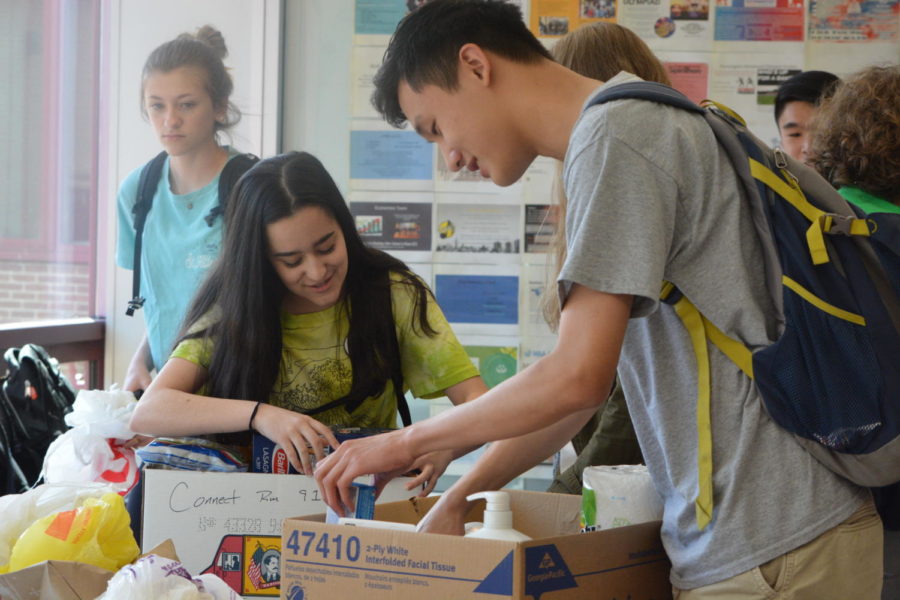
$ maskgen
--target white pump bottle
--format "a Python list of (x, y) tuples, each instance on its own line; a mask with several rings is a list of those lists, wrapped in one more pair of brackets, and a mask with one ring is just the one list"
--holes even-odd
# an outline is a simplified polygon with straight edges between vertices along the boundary
[(508, 541), (526, 541), (532, 538), (512, 528), (512, 515), (508, 494), (503, 491), (486, 491), (468, 495), (467, 500), (485, 499), (487, 503), (483, 518), (484, 526), (466, 535), (466, 537), (492, 539)]

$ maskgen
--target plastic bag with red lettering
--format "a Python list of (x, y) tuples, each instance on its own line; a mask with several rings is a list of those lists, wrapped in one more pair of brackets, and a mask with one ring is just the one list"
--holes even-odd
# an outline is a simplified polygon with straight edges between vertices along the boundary
[(64, 419), (72, 428), (59, 437), (50, 445), (44, 460), (44, 479), (47, 483), (70, 482), (101, 482), (111, 484), (118, 494), (125, 496), (139, 479), (139, 464), (134, 450), (123, 445), (135, 435), (127, 426), (137, 401), (132, 393), (122, 390), (83, 390), (78, 393), (71, 413)]

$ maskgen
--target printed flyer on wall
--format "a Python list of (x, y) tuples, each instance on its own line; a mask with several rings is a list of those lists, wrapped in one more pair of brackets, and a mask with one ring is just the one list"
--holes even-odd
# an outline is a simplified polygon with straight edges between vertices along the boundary
[(351, 115), (356, 118), (382, 119), (371, 102), (371, 97), (374, 90), (373, 78), (381, 64), (385, 50), (385, 46), (353, 46), (351, 53)]
[(554, 37), (560, 37), (576, 29), (585, 23), (600, 21), (614, 22), (616, 18), (616, 0), (532, 0), (530, 12), (529, 27), (534, 35), (541, 38)]
[(514, 338), (510, 339), (507, 344), (501, 345), (500, 338), (481, 336), (477, 342), (469, 338), (461, 340), (468, 355), (477, 368), (486, 385), (490, 388), (495, 386), (516, 374), (518, 358), (518, 345)]
[(549, 251), (551, 243), (557, 230), (560, 206), (547, 204), (526, 204), (525, 209), (524, 240), (524, 249), (525, 253), (545, 254)]
[(785, 54), (766, 53), (744, 54), (720, 54), (715, 55), (710, 84), (709, 96), (734, 110), (745, 119), (751, 131), (762, 140), (772, 145), (777, 145), (779, 139), (774, 117), (774, 96), (778, 83), (792, 74), (802, 70), (802, 61), (797, 57)]
[(442, 192), (457, 192), (501, 195), (509, 197), (509, 202), (518, 200), (522, 192), (522, 180), (506, 187), (501, 187), (493, 183), (491, 179), (483, 176), (480, 171), (471, 171), (465, 165), (455, 171), (449, 168), (438, 145), (434, 143), (434, 190)]
[(517, 205), (487, 204), (437, 203), (436, 208), (434, 242), (435, 260), (446, 262), (467, 262), (472, 260), (471, 254), (488, 255), (491, 262), (518, 262), (521, 250), (520, 225), (522, 207)]
[(658, 51), (657, 56), (664, 64), (673, 87), (683, 93), (691, 100), (698, 103), (709, 97), (709, 85), (711, 52), (672, 52)]
[(395, 30), (398, 23), (408, 12), (419, 3), (414, 0), (356, 0), (354, 14), (354, 40), (356, 44), (386, 44)]
[(861, 42), (898, 41), (899, 16), (900, 12), (900, 0), (809, 0), (808, 40), (817, 41)]
[(438, 302), (457, 334), (499, 335), (516, 336), (519, 332), (519, 265), (434, 264), (434, 291)]
[(619, 0), (620, 6), (619, 24), (630, 29), (647, 42), (650, 47), (655, 50), (673, 49), (688, 50), (708, 50), (712, 37), (712, 30), (710, 24), (710, 0)]
[[(396, 255), (398, 251), (418, 253), (414, 258), (421, 260), (430, 257), (431, 243), (431, 228), (432, 204), (427, 202), (401, 202), (381, 201), (370, 202), (350, 201), (350, 210), (354, 217), (357, 229), (364, 243), (368, 246), (388, 251)], [(360, 194), (353, 194), (354, 199)]]
[(803, 0), (717, 0), (715, 31), (715, 41), (803, 41)]
[(522, 266), (520, 285), (520, 333), (521, 337), (548, 336), (554, 335), (547, 323), (543, 313), (542, 301), (546, 293), (556, 294), (555, 284), (550, 285), (550, 276), (547, 266), (543, 265), (526, 264)]
[(365, 190), (414, 190), (429, 191), (433, 188), (432, 177), (432, 146), (410, 129), (399, 130), (388, 129), (386, 124), (372, 122), (365, 124), (372, 129), (354, 129), (350, 135), (350, 166), (351, 188)]

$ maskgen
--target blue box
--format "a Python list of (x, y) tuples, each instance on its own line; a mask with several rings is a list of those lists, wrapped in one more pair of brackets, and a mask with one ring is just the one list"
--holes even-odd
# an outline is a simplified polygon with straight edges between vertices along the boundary
[[(287, 454), (283, 448), (268, 438), (258, 433), (254, 433), (252, 444), (252, 458), (250, 468), (251, 472), (275, 474), (298, 474), (288, 460)], [(392, 431), (394, 429), (380, 428), (348, 427), (334, 426), (332, 430), (339, 443), (352, 439), (360, 438)], [(315, 458), (311, 451), (310, 457), (314, 466)], [(330, 448), (326, 446), (326, 454), (330, 453)]]

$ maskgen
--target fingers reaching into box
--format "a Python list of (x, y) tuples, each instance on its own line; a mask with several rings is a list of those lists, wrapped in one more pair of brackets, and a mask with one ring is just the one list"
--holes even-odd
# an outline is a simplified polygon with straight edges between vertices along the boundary
[(345, 515), (344, 508), (354, 509), (350, 487), (354, 479), (361, 475), (388, 473), (400, 470), (407, 470), (414, 464), (414, 458), (405, 447), (404, 436), (408, 428), (394, 432), (377, 435), (362, 439), (345, 441), (336, 451), (317, 463), (315, 474), (323, 498), (327, 505), (340, 515)]
[(326, 446), (336, 448), (340, 445), (330, 427), (306, 415), (266, 404), (261, 404), (251, 423), (253, 429), (280, 445), (285, 451), (292, 466), (301, 473), (311, 475), (313, 470), (308, 449), (311, 449), (317, 461), (324, 459)]

